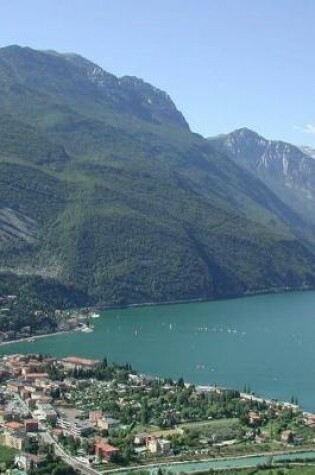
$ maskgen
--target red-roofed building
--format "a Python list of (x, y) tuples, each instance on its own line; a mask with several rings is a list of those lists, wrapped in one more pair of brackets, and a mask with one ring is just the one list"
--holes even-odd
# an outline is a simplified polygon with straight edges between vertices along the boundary
[(24, 425), (16, 421), (11, 421), (6, 423), (5, 424), (5, 428), (11, 431), (19, 431), (23, 429), (24, 429)]
[(97, 457), (103, 461), (110, 462), (115, 454), (120, 451), (119, 450), (119, 449), (103, 441), (101, 441), (95, 444), (95, 453)]
[(77, 368), (94, 368), (100, 365), (102, 361), (98, 360), (94, 360), (85, 358), (83, 358), (72, 356), (67, 356), (69, 357), (65, 357), (61, 360), (65, 368), (70, 368), (68, 369)]

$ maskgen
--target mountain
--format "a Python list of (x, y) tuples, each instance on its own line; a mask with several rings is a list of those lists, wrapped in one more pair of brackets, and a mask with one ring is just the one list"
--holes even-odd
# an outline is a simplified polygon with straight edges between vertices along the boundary
[(18, 287), (20, 281), (50, 301), (55, 293), (75, 303), (123, 304), (237, 296), (259, 291), (313, 287), (315, 283), (315, 257), (313, 244), (308, 238), (308, 222), (259, 179), (216, 149), (211, 142), (191, 132), (186, 120), (167, 94), (137, 78), (127, 76), (118, 78), (78, 55), (10, 46), (0, 50), (0, 279)]
[(315, 159), (315, 149), (311, 148), (313, 147), (307, 146), (301, 146), (300, 149), (301, 151), (310, 157), (314, 159)]
[(210, 143), (219, 151), (229, 156), (236, 163), (242, 166), (259, 178), (284, 202), (304, 218), (315, 224), (315, 214), (314, 210), (315, 202), (315, 151), (308, 147), (301, 148), (285, 142), (273, 140), (267, 140), (256, 133), (246, 128), (242, 128), (229, 134), (219, 136), (210, 139)]

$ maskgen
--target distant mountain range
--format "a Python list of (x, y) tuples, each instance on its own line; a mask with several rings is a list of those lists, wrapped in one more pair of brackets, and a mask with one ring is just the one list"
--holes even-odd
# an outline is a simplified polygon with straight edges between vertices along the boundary
[(28, 287), (41, 298), (49, 301), (106, 305), (231, 297), (255, 292), (315, 287), (314, 217), (311, 211), (314, 194), (314, 160), (310, 151), (279, 142), (270, 142), (245, 129), (209, 140), (191, 132), (187, 122), (167, 94), (137, 78), (129, 77), (118, 78), (78, 55), (11, 46), (0, 50), (0, 288)]

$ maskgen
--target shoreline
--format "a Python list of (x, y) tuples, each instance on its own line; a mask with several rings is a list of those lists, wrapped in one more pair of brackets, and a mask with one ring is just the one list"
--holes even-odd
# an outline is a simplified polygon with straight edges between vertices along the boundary
[[(300, 288), (280, 288), (273, 290), (267, 289), (263, 289), (259, 291), (247, 292), (241, 295), (229, 296), (222, 298), (213, 299), (207, 298), (198, 298), (186, 300), (176, 300), (161, 302), (148, 302), (119, 305), (97, 306), (79, 307), (80, 309), (84, 309), (88, 308), (92, 311), (103, 312), (107, 310), (124, 309), (128, 309), (145, 307), (188, 304), (195, 303), (217, 302), (236, 299), (247, 298), (263, 295), (269, 295), (286, 293), (299, 292), (315, 291), (315, 288), (311, 287), (302, 287)], [(0, 348), (4, 346), (21, 342), (26, 342), (31, 343), (30, 339), (34, 340), (80, 331), (80, 328), (76, 329), (64, 330), (52, 333), (49, 333), (41, 335), (36, 335), (13, 340), (0, 342)]]
[(87, 308), (100, 312), (107, 310), (123, 309), (147, 307), (157, 306), (172, 305), (188, 304), (192, 303), (221, 302), (219, 301), (238, 299), (254, 297), (262, 295), (272, 295), (297, 292), (302, 292), (315, 291), (315, 287), (309, 286), (302, 286), (300, 287), (281, 287), (273, 289), (263, 289), (251, 291), (247, 291), (242, 294), (233, 295), (216, 298), (210, 298), (202, 297), (185, 300), (185, 299), (172, 300), (163, 302), (153, 302), (155, 301), (148, 302), (124, 304), (108, 305), (94, 305), (80, 308)]
[(67, 330), (44, 334), (42, 335), (36, 335), (28, 337), (24, 337), (19, 339), (1, 342), (0, 343), (0, 347), (7, 346), (11, 344), (14, 344), (22, 342), (32, 343), (35, 340), (50, 337), (56, 336), (74, 332), (79, 330)]
[[(150, 302), (136, 303), (121, 305), (112, 305), (80, 307), (76, 308), (76, 310), (81, 309), (88, 309), (92, 311), (103, 312), (107, 310), (124, 309), (158, 306), (176, 305), (196, 303), (217, 302), (228, 300), (247, 298), (263, 295), (272, 295), (297, 292), (302, 292), (315, 291), (315, 287), (306, 287), (304, 286), (300, 288), (280, 288), (273, 290), (267, 289), (263, 289), (259, 291), (247, 292), (241, 295), (233, 296), (229, 296), (222, 298), (215, 299), (199, 298), (187, 300), (176, 300), (161, 302)], [(30, 339), (34, 340), (80, 331), (82, 331), (81, 328), (76, 328), (69, 330), (63, 330), (51, 333), (40, 335), (36, 335), (13, 340), (0, 342), (0, 347), (21, 342), (27, 342), (31, 343)]]
[[(216, 386), (202, 385), (194, 383), (188, 383), (197, 386), (209, 389), (234, 390), (239, 391), (241, 397), (267, 403), (276, 402), (282, 405), (295, 406), (304, 412), (313, 413), (306, 409), (302, 406), (296, 405), (282, 399), (274, 398), (268, 394), (261, 396), (254, 393), (252, 394), (245, 393), (239, 388), (232, 388), (228, 386)], [(134, 308), (148, 307), (164, 305), (176, 305), (190, 303), (218, 302), (224, 299), (213, 300), (203, 299), (194, 299), (185, 301), (181, 300), (166, 302), (154, 303), (156, 302), (148, 302), (132, 304), (116, 307), (118, 306), (100, 307), (89, 307), (90, 311), (95, 310), (99, 312), (103, 312), (109, 309), (115, 309), (119, 308), (123, 309)], [(30, 336), (12, 340), (0, 342), (0, 349), (10, 345), (21, 343), (31, 343), (43, 338), (53, 337), (55, 336), (79, 332), (86, 333), (79, 327), (68, 330), (60, 330), (52, 333)], [(274, 291), (262, 291), (236, 297), (227, 298), (224, 300), (230, 300), (233, 298), (242, 298), (253, 297), (261, 295), (281, 294), (299, 292), (314, 292), (315, 289), (303, 287), (299, 289), (279, 288)]]

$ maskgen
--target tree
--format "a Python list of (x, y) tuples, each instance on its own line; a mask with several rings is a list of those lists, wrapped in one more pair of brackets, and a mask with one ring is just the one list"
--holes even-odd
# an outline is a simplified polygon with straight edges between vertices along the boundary
[(59, 387), (54, 388), (51, 392), (51, 395), (53, 399), (59, 399), (61, 395), (61, 392)]
[(140, 415), (140, 419), (142, 424), (144, 425), (148, 423), (150, 418), (150, 413), (148, 405), (147, 399), (144, 399), (142, 409), (141, 407)]

